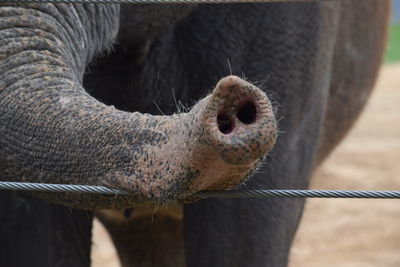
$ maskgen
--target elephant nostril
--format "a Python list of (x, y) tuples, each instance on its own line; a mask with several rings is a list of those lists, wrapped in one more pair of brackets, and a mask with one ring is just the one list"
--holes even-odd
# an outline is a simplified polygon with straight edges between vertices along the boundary
[[(237, 110), (236, 116), (239, 121), (243, 123), (248, 125), (253, 123), (256, 121), (257, 115), (257, 110), (256, 106), (254, 102), (250, 100), (246, 100), (248, 101), (242, 102), (242, 103)], [(225, 109), (218, 113), (217, 118), (218, 128), (221, 133), (226, 134), (233, 132), (236, 126), (235, 123), (235, 119), (230, 116), (228, 111), (227, 113)]]
[(255, 122), (256, 121), (257, 113), (257, 109), (255, 104), (251, 101), (246, 101), (240, 106), (236, 115), (239, 120), (240, 121), (245, 124), (251, 124)]
[(129, 209), (125, 209), (123, 213), (124, 213), (124, 217), (127, 219), (129, 219), (132, 214), (133, 210), (133, 208), (127, 208)]
[(218, 113), (217, 118), (218, 128), (220, 132), (224, 134), (228, 134), (232, 132), (234, 130), (235, 126), (234, 120), (231, 118), (226, 114), (222, 113)]

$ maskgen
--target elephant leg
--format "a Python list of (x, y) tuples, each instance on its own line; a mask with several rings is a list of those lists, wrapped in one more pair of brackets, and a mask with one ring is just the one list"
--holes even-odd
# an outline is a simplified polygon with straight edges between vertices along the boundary
[[(388, 1), (275, 4), (261, 6), (256, 10), (242, 6), (240, 11), (245, 21), (259, 12), (263, 13), (257, 28), (259, 34), (250, 38), (252, 46), (246, 53), (246, 60), (231, 58), (232, 72), (243, 71), (250, 80), (262, 80), (261, 72), (270, 76), (264, 85), (278, 107), (279, 129), (281, 133), (274, 149), (264, 164), (246, 185), (244, 189), (307, 189), (309, 178), (313, 170), (341, 139), (353, 123), (362, 108), (373, 85), (383, 50), (388, 14)], [(291, 244), (303, 210), (304, 200), (292, 199), (264, 199), (260, 200), (244, 199), (209, 199), (185, 206), (184, 217), (185, 248), (188, 266), (286, 266)], [(251, 33), (252, 28), (238, 24), (234, 29), (238, 31), (245, 28), (241, 35)], [(219, 39), (226, 40), (237, 40), (234, 32), (227, 32)], [(233, 18), (224, 19), (232, 22)]]
[[(338, 20), (337, 2), (327, 3), (296, 3), (231, 6), (228, 10), (224, 10), (221, 20), (231, 25), (211, 36), (213, 31), (200, 38), (216, 38), (224, 44), (219, 44), (223, 52), (218, 52), (229, 57), (232, 73), (243, 73), (251, 81), (264, 81), (264, 90), (271, 96), (277, 108), (280, 134), (274, 149), (243, 189), (302, 189), (307, 188), (310, 175), (313, 169), (329, 90), (331, 65)], [(186, 259), (189, 267), (202, 266), (253, 266), (286, 266), (291, 244), (303, 210), (304, 200), (282, 199), (208, 199), (184, 206), (184, 226)], [(216, 66), (226, 65), (226, 58), (219, 57), (218, 60), (210, 58), (209, 65)], [(218, 7), (210, 8), (207, 13), (217, 12)], [(207, 53), (207, 49), (213, 50), (206, 45), (202, 53)], [(213, 25), (206, 25), (210, 29), (219, 28)], [(212, 67), (207, 69), (211, 74), (215, 71)], [(219, 23), (217, 18), (214, 23)]]
[(0, 255), (0, 265), (14, 267), (26, 266), (39, 267), (51, 266), (58, 267), (68, 267), (72, 266), (81, 267), (86, 267), (90, 266), (91, 231), (92, 223), (92, 213), (50, 203), (44, 200), (12, 192), (0, 191), (0, 240), (1, 244)]
[[(346, 1), (341, 3), (340, 21), (338, 31), (338, 37), (335, 45), (332, 68), (332, 74), (331, 83), (324, 127), (322, 131), (318, 154), (319, 161), (323, 160), (349, 131), (357, 119), (367, 101), (376, 81), (382, 62), (385, 48), (389, 22), (390, 18), (390, 10), (391, 2), (388, 0), (381, 1), (373, 0), (365, 0), (362, 4), (356, 0)], [(339, 106), (342, 112), (337, 112)]]
[(155, 209), (141, 207), (123, 210), (102, 210), (96, 213), (96, 215), (106, 228), (110, 234), (117, 251), (122, 266), (127, 267), (150, 267), (154, 266), (177, 267), (185, 267), (183, 236), (182, 207), (174, 207)]

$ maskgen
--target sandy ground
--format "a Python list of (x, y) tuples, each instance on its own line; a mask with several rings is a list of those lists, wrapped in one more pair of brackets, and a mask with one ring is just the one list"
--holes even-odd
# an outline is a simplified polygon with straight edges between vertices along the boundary
[[(365, 200), (311, 199), (307, 203), (305, 212), (291, 253), (290, 267), (312, 267), (316, 266), (355, 267), (365, 267), (376, 266), (383, 267), (400, 266), (400, 200)], [(383, 67), (376, 89), (365, 111), (355, 127), (344, 141), (334, 152), (313, 177), (312, 188), (317, 189), (349, 189), (382, 190), (400, 190), (400, 64), (393, 64)], [(114, 267), (119, 266), (115, 251), (105, 231), (97, 221), (95, 221), (92, 255), (93, 267)]]
[[(400, 200), (358, 200), (312, 199), (307, 202), (305, 213), (292, 250), (291, 267), (336, 266), (344, 267), (395, 266), (400, 266)], [(379, 81), (367, 107), (356, 126), (315, 175), (312, 182), (312, 188), (319, 189), (354, 189), (377, 190), (400, 190), (400, 64), (386, 66), (382, 69)]]

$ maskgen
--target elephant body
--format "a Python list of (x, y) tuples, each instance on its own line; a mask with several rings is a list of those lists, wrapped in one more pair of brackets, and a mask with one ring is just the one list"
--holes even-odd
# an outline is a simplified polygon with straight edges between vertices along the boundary
[[(122, 166), (131, 159), (132, 154), (103, 143), (102, 139), (124, 138), (130, 122), (127, 115), (103, 108), (97, 100), (123, 111), (157, 115), (186, 111), (188, 106), (201, 106), (205, 101), (195, 102), (208, 94), (215, 84), (222, 86), (221, 78), (231, 74), (241, 76), (259, 86), (271, 100), (279, 126), (279, 135), (274, 148), (242, 188), (249, 189), (306, 189), (313, 171), (346, 134), (360, 113), (372, 89), (382, 60), (390, 3), (385, 0), (345, 0), (332, 2), (277, 3), (213, 5), (120, 5), (0, 5), (0, 17), (8, 19), (0, 22), (1, 76), (5, 85), (0, 85), (0, 131), (7, 139), (0, 140), (0, 180), (34, 179), (46, 182), (59, 181), (110, 185), (114, 187), (131, 188), (124, 175), (104, 176), (105, 182), (97, 182), (96, 177), (103, 177), (102, 155), (106, 155)], [(234, 266), (286, 266), (291, 244), (303, 211), (304, 199), (208, 199), (182, 205), (176, 203), (165, 209), (143, 206), (126, 209), (127, 205), (117, 205), (119, 210), (98, 211), (97, 215), (110, 232), (124, 266)], [(91, 229), (93, 213), (50, 203), (44, 200), (11, 192), (0, 192), (0, 212), (1, 266), (89, 266)], [(167, 199), (178, 199), (196, 190), (226, 188), (227, 181), (209, 186), (206, 178), (197, 188), (176, 183), (165, 195), (156, 195), (164, 190), (164, 184), (143, 193), (139, 200), (163, 201)], [(69, 116), (99, 135), (88, 135), (85, 140), (95, 140), (98, 147), (92, 148), (86, 143), (79, 143), (79, 127), (70, 132), (72, 137), (63, 136)], [(81, 207), (94, 207), (94, 202), (99, 201), (109, 208), (112, 202), (102, 199), (83, 200), (69, 195), (43, 196), (56, 202)], [(66, 150), (54, 154), (53, 158), (40, 161), (40, 147), (51, 150), (53, 144)], [(162, 138), (150, 129), (142, 140), (146, 142), (163, 142)], [(43, 126), (50, 125), (66, 125), (58, 136)], [(85, 166), (80, 169), (70, 169), (58, 162), (67, 159), (76, 160), (70, 166)], [(24, 123), (39, 115), (50, 116), (36, 125)], [(87, 120), (102, 121), (97, 128), (84, 124)], [(53, 56), (52, 46), (60, 45), (62, 53)], [(47, 32), (54, 30), (64, 38), (54, 39)], [(16, 144), (32, 140), (33, 145), (19, 148)], [(145, 123), (157, 126), (164, 124), (150, 119)], [(63, 105), (70, 106), (73, 114), (66, 114)], [(113, 124), (113, 120), (125, 122), (124, 127)], [(20, 140), (13, 136), (13, 131), (20, 131)], [(197, 180), (196, 172), (185, 175)], [(115, 125), (120, 131), (105, 131)], [(21, 120), (12, 118), (6, 114), (16, 114)], [(253, 162), (240, 177), (254, 167)], [(77, 144), (78, 150), (67, 150)], [(74, 89), (83, 85), (85, 91)], [(25, 86), (30, 90), (19, 90)]]

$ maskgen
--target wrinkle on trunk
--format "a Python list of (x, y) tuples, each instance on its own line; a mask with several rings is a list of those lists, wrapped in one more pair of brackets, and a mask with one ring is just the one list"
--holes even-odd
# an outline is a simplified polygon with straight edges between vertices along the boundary
[[(103, 51), (112, 40), (109, 36), (113, 36), (118, 26), (117, 6), (101, 5), (55, 5), (47, 4), (22, 7), (0, 7), (0, 35), (10, 37), (1, 43), (0, 79), (6, 83), (0, 94), (0, 158), (0, 179), (5, 180), (55, 183), (104, 185), (129, 191), (135, 195), (118, 198), (97, 195), (53, 194), (40, 194), (45, 197), (56, 202), (81, 208), (126, 207), (141, 203), (166, 203), (187, 197), (200, 190), (231, 188), (243, 181), (275, 143), (276, 123), (269, 100), (261, 90), (235, 76), (228, 77), (221, 80), (212, 94), (196, 104), (190, 112), (169, 116), (154, 116), (146, 114), (123, 112), (99, 102), (89, 95), (81, 86), (83, 71), (95, 52)], [(94, 23), (100, 15), (110, 16), (104, 24)]]

